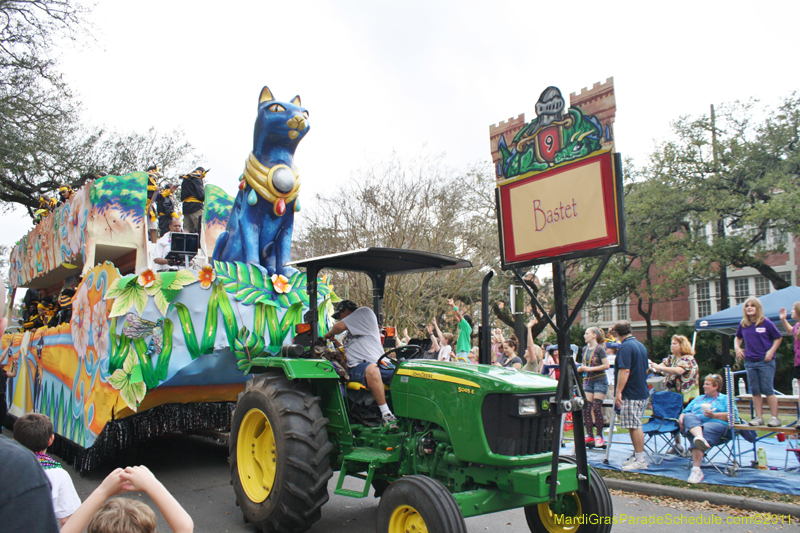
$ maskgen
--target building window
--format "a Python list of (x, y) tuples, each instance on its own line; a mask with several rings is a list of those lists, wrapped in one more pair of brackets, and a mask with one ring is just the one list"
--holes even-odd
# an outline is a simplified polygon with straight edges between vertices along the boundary
[(781, 272), (783, 273), (779, 273), (780, 278), (786, 282), (790, 285), (791, 285), (791, 273), (789, 272)]
[(714, 286), (716, 298), (716, 311), (719, 311), (723, 309), (722, 296), (720, 280), (714, 281)]
[(750, 295), (749, 290), (749, 278), (739, 278), (734, 280), (734, 285), (735, 301), (736, 305), (743, 303)]
[(611, 304), (607, 304), (600, 308), (600, 321), (605, 322), (609, 322), (613, 321), (613, 308)]
[(696, 283), (696, 289), (697, 309), (698, 317), (706, 316), (711, 314), (711, 305), (709, 283), (707, 282)]
[(755, 296), (760, 297), (770, 293), (771, 291), (771, 285), (769, 281), (766, 277), (762, 276), (756, 276), (755, 279)]
[(617, 315), (617, 320), (629, 320), (628, 306), (628, 302), (624, 300), (620, 300), (622, 301), (617, 301), (616, 307)]

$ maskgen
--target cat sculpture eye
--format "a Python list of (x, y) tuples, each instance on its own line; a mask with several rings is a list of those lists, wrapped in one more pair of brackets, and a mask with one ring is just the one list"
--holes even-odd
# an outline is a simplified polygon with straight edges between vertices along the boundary
[(277, 112), (276, 113), (285, 111), (285, 109), (282, 105), (278, 104), (272, 104), (268, 109), (273, 112)]

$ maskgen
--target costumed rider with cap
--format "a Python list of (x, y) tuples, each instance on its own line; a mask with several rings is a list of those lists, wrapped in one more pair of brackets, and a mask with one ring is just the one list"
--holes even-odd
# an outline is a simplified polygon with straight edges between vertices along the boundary
[(170, 231), (169, 228), (171, 221), (175, 218), (180, 218), (180, 213), (176, 208), (176, 201), (174, 193), (178, 186), (176, 182), (164, 182), (156, 200), (158, 218), (159, 236), (163, 236)]
[(394, 369), (380, 367), (376, 364), (384, 352), (380, 339), (380, 333), (376, 316), (372, 309), (365, 307), (359, 307), (353, 302), (349, 300), (341, 300), (336, 305), (333, 318), (338, 321), (324, 336), (325, 341), (333, 340), (335, 336), (344, 333), (343, 344), (351, 381), (357, 381), (367, 386), (370, 390), (381, 412), (384, 425), (397, 428), (397, 420), (387, 405), (383, 384), (390, 382)]
[(58, 190), (59, 199), (57, 205), (60, 206), (66, 203), (71, 197), (74, 193), (73, 189), (67, 185), (63, 185)]
[(146, 171), (148, 175), (147, 194), (147, 198), (146, 209), (148, 234), (151, 242), (156, 243), (158, 239), (158, 220), (155, 206), (153, 201), (158, 189), (157, 180), (161, 178), (161, 175), (157, 165), (151, 165)]
[(185, 232), (190, 233), (200, 233), (205, 195), (203, 181), (206, 175), (209, 171), (201, 167), (197, 167), (194, 171), (180, 177), (183, 181), (181, 187), (181, 193), (182, 209), (184, 217)]
[(169, 227), (169, 232), (162, 236), (157, 242), (154, 253), (155, 272), (170, 270), (173, 266), (183, 264), (166, 259), (167, 254), (171, 251), (171, 241), (172, 233), (182, 233), (182, 226), (180, 218), (172, 218)]

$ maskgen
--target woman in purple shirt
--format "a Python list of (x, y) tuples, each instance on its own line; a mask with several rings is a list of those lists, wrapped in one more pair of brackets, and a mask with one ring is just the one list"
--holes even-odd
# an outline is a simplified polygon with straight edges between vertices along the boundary
[[(778, 427), (782, 425), (778, 417), (778, 402), (773, 389), (773, 383), (776, 366), (775, 355), (782, 340), (780, 332), (774, 324), (763, 315), (763, 309), (759, 300), (755, 298), (748, 298), (744, 303), (743, 318), (737, 330), (735, 338), (735, 345), (736, 357), (740, 360), (744, 357), (750, 392), (752, 396), (753, 406), (756, 417), (749, 422), (751, 426), (760, 426), (764, 424), (762, 416), (763, 400), (761, 395), (766, 395), (771, 414), (771, 418), (767, 425), (771, 427)], [(745, 343), (745, 348), (740, 347), (743, 339)]]

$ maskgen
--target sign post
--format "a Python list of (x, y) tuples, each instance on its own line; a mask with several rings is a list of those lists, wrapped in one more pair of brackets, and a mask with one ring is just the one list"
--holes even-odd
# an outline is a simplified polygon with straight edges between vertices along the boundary
[[(614, 152), (608, 109), (603, 109), (606, 125), (595, 115), (586, 114), (578, 107), (566, 107), (559, 88), (547, 87), (536, 104), (537, 119), (514, 130), (514, 138), (509, 142), (501, 130), (497, 144), (497, 181), (496, 197), (502, 268), (511, 270), (556, 332), (559, 354), (559, 379), (555, 401), (559, 414), (573, 413), (575, 448), (581, 491), (589, 490), (588, 470), (583, 421), (583, 408), (586, 398), (569, 345), (568, 332), (613, 253), (625, 250), (625, 231), (621, 163), (621, 156)], [(600, 264), (572, 312), (568, 308), (565, 261), (590, 256), (602, 256)], [(555, 304), (555, 324), (522, 277), (529, 266), (552, 262)], [(553, 432), (553, 448), (552, 479), (557, 479), (561, 432)], [(556, 499), (556, 484), (550, 486), (550, 499)], [(615, 108), (612, 83), (610, 100)], [(492, 128), (493, 140), (498, 128)]]

